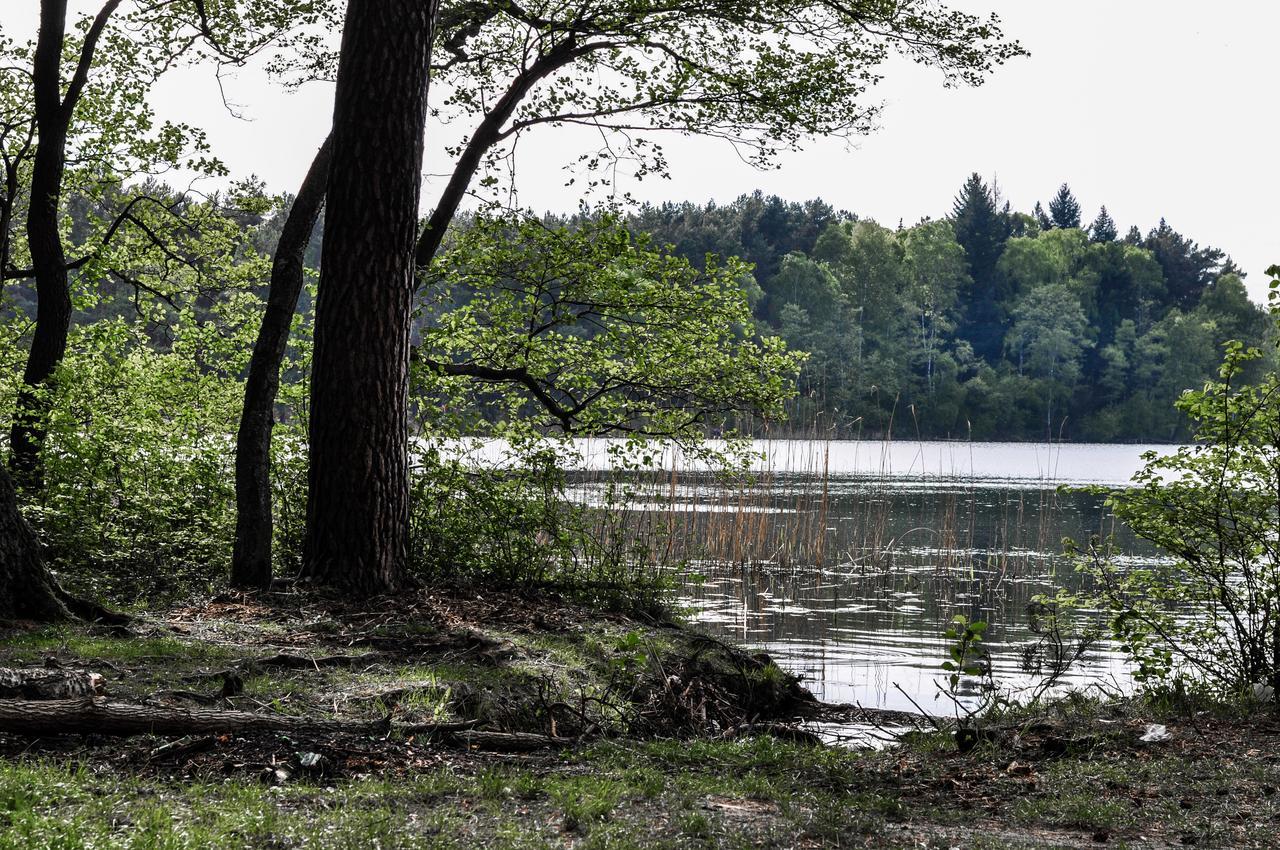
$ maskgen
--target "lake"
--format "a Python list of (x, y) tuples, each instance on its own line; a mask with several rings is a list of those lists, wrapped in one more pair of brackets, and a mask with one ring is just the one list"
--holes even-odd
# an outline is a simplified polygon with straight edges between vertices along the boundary
[[(1125, 556), (1140, 561), (1157, 555), (1112, 521), (1097, 495), (1058, 491), (1060, 485), (1124, 486), (1140, 467), (1144, 451), (1171, 451), (1169, 446), (935, 442), (838, 442), (781, 440), (759, 443), (751, 475), (723, 481), (671, 448), (661, 457), (662, 474), (647, 476), (626, 493), (628, 510), (669, 539), (668, 548), (693, 564), (682, 580), (681, 601), (694, 621), (716, 635), (766, 651), (781, 666), (800, 675), (820, 699), (883, 709), (951, 714), (955, 707), (939, 692), (947, 646), (943, 633), (955, 614), (990, 623), (985, 642), (996, 682), (1007, 687), (1024, 687), (1032, 681), (1022, 665), (1024, 647), (1036, 638), (1029, 625), (1027, 606), (1039, 594), (1077, 585), (1078, 576), (1062, 556), (1062, 539), (1114, 535)], [(1063, 681), (1074, 688), (1098, 684), (1121, 691), (1130, 685), (1124, 659), (1105, 641), (1088, 650)], [(616, 442), (581, 442), (583, 473), (575, 485), (578, 497), (592, 504), (617, 504), (602, 477), (589, 474), (617, 465)], [(976, 682), (966, 681), (962, 698), (972, 704)]]

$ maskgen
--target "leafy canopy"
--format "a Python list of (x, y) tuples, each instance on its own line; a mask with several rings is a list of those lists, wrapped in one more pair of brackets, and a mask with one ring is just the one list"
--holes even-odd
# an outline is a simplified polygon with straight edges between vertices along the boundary
[(480, 216), (461, 227), (429, 272), (436, 299), (425, 306), (428, 321), (418, 353), (425, 390), (439, 393), (451, 381), (454, 391), (498, 394), (485, 402), (502, 410), (504, 420), (576, 434), (634, 433), (693, 438), (702, 424), (743, 409), (778, 416), (792, 389), (803, 356), (787, 351), (780, 339), (755, 337), (750, 307), (739, 281), (750, 272), (742, 262), (709, 260), (704, 271), (628, 232), (614, 216), (604, 216), (573, 226), (549, 227), (531, 218)]

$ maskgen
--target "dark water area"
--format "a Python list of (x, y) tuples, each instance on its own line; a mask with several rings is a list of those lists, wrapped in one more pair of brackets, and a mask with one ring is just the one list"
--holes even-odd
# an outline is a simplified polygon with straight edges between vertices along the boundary
[[(690, 618), (714, 634), (768, 652), (780, 666), (804, 677), (806, 685), (823, 700), (894, 710), (951, 714), (956, 707), (940, 693), (948, 642), (943, 635), (955, 614), (989, 623), (985, 643), (996, 683), (1012, 693), (1037, 681), (1023, 669), (1023, 649), (1034, 639), (1027, 608), (1038, 595), (1079, 587), (1081, 579), (1063, 553), (1063, 540), (1113, 536), (1123, 557), (1138, 563), (1158, 555), (1110, 517), (1100, 496), (1068, 488), (1094, 484), (1121, 488), (1142, 465), (1142, 452), (1170, 450), (1159, 446), (777, 441), (756, 446), (763, 454), (750, 477), (726, 480), (710, 476), (674, 451), (663, 458), (667, 472), (631, 494), (628, 508), (668, 534), (691, 565), (679, 597)], [(1122, 690), (1131, 685), (1124, 658), (1105, 640), (1088, 650), (1062, 681), (1068, 687), (1102, 686)], [(601, 485), (585, 477), (578, 485), (579, 497), (598, 504), (605, 498)], [(588, 444), (584, 466), (597, 470), (610, 464), (598, 444)], [(978, 681), (961, 682), (962, 700), (974, 703)]]

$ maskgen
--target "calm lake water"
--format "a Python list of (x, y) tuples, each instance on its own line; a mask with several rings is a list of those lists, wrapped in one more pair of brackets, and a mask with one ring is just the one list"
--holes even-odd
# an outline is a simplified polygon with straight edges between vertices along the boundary
[[(1168, 446), (996, 443), (774, 441), (757, 445), (764, 456), (753, 464), (753, 477), (725, 482), (705, 473), (700, 465), (670, 449), (663, 457), (665, 472), (631, 495), (629, 509), (670, 535), (695, 564), (680, 597), (694, 620), (715, 634), (768, 652), (780, 666), (802, 675), (808, 687), (823, 700), (894, 710), (951, 714), (955, 707), (939, 694), (947, 643), (942, 634), (956, 613), (990, 623), (985, 642), (998, 684), (1021, 688), (1032, 680), (1022, 667), (1022, 650), (1035, 637), (1028, 625), (1027, 606), (1036, 595), (1078, 585), (1078, 577), (1061, 556), (1062, 539), (1114, 534), (1122, 551), (1140, 561), (1156, 554), (1110, 520), (1099, 496), (1058, 492), (1059, 485), (1124, 486), (1141, 466), (1144, 451), (1170, 451)], [(1077, 688), (1100, 682), (1114, 689), (1129, 685), (1127, 668), (1115, 648), (1103, 642), (1089, 650), (1065, 680)], [(599, 470), (613, 465), (608, 442), (581, 443), (585, 469)], [(607, 496), (588, 474), (577, 485), (582, 498), (599, 503)]]

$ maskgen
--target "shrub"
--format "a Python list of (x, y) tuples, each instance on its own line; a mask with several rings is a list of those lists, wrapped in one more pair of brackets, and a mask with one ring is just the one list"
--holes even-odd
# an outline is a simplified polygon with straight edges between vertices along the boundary
[[(1240, 694), (1264, 685), (1280, 690), (1280, 450), (1280, 376), (1273, 372), (1254, 384), (1243, 383), (1241, 376), (1247, 364), (1262, 357), (1262, 352), (1230, 342), (1217, 380), (1183, 395), (1176, 406), (1195, 422), (1197, 443), (1166, 455), (1150, 452), (1131, 489), (1109, 493), (1108, 505), (1137, 535), (1157, 545), (1168, 557), (1157, 562), (1135, 566), (1115, 558), (1108, 544), (1094, 541), (1082, 549), (1071, 548), (1083, 568), (1097, 580), (1094, 598), (1075, 601), (1096, 604), (1108, 613), (1113, 634), (1136, 663), (1138, 680), (1154, 684), (1183, 677), (1220, 695)], [(1272, 280), (1272, 313), (1280, 316), (1279, 280)]]

